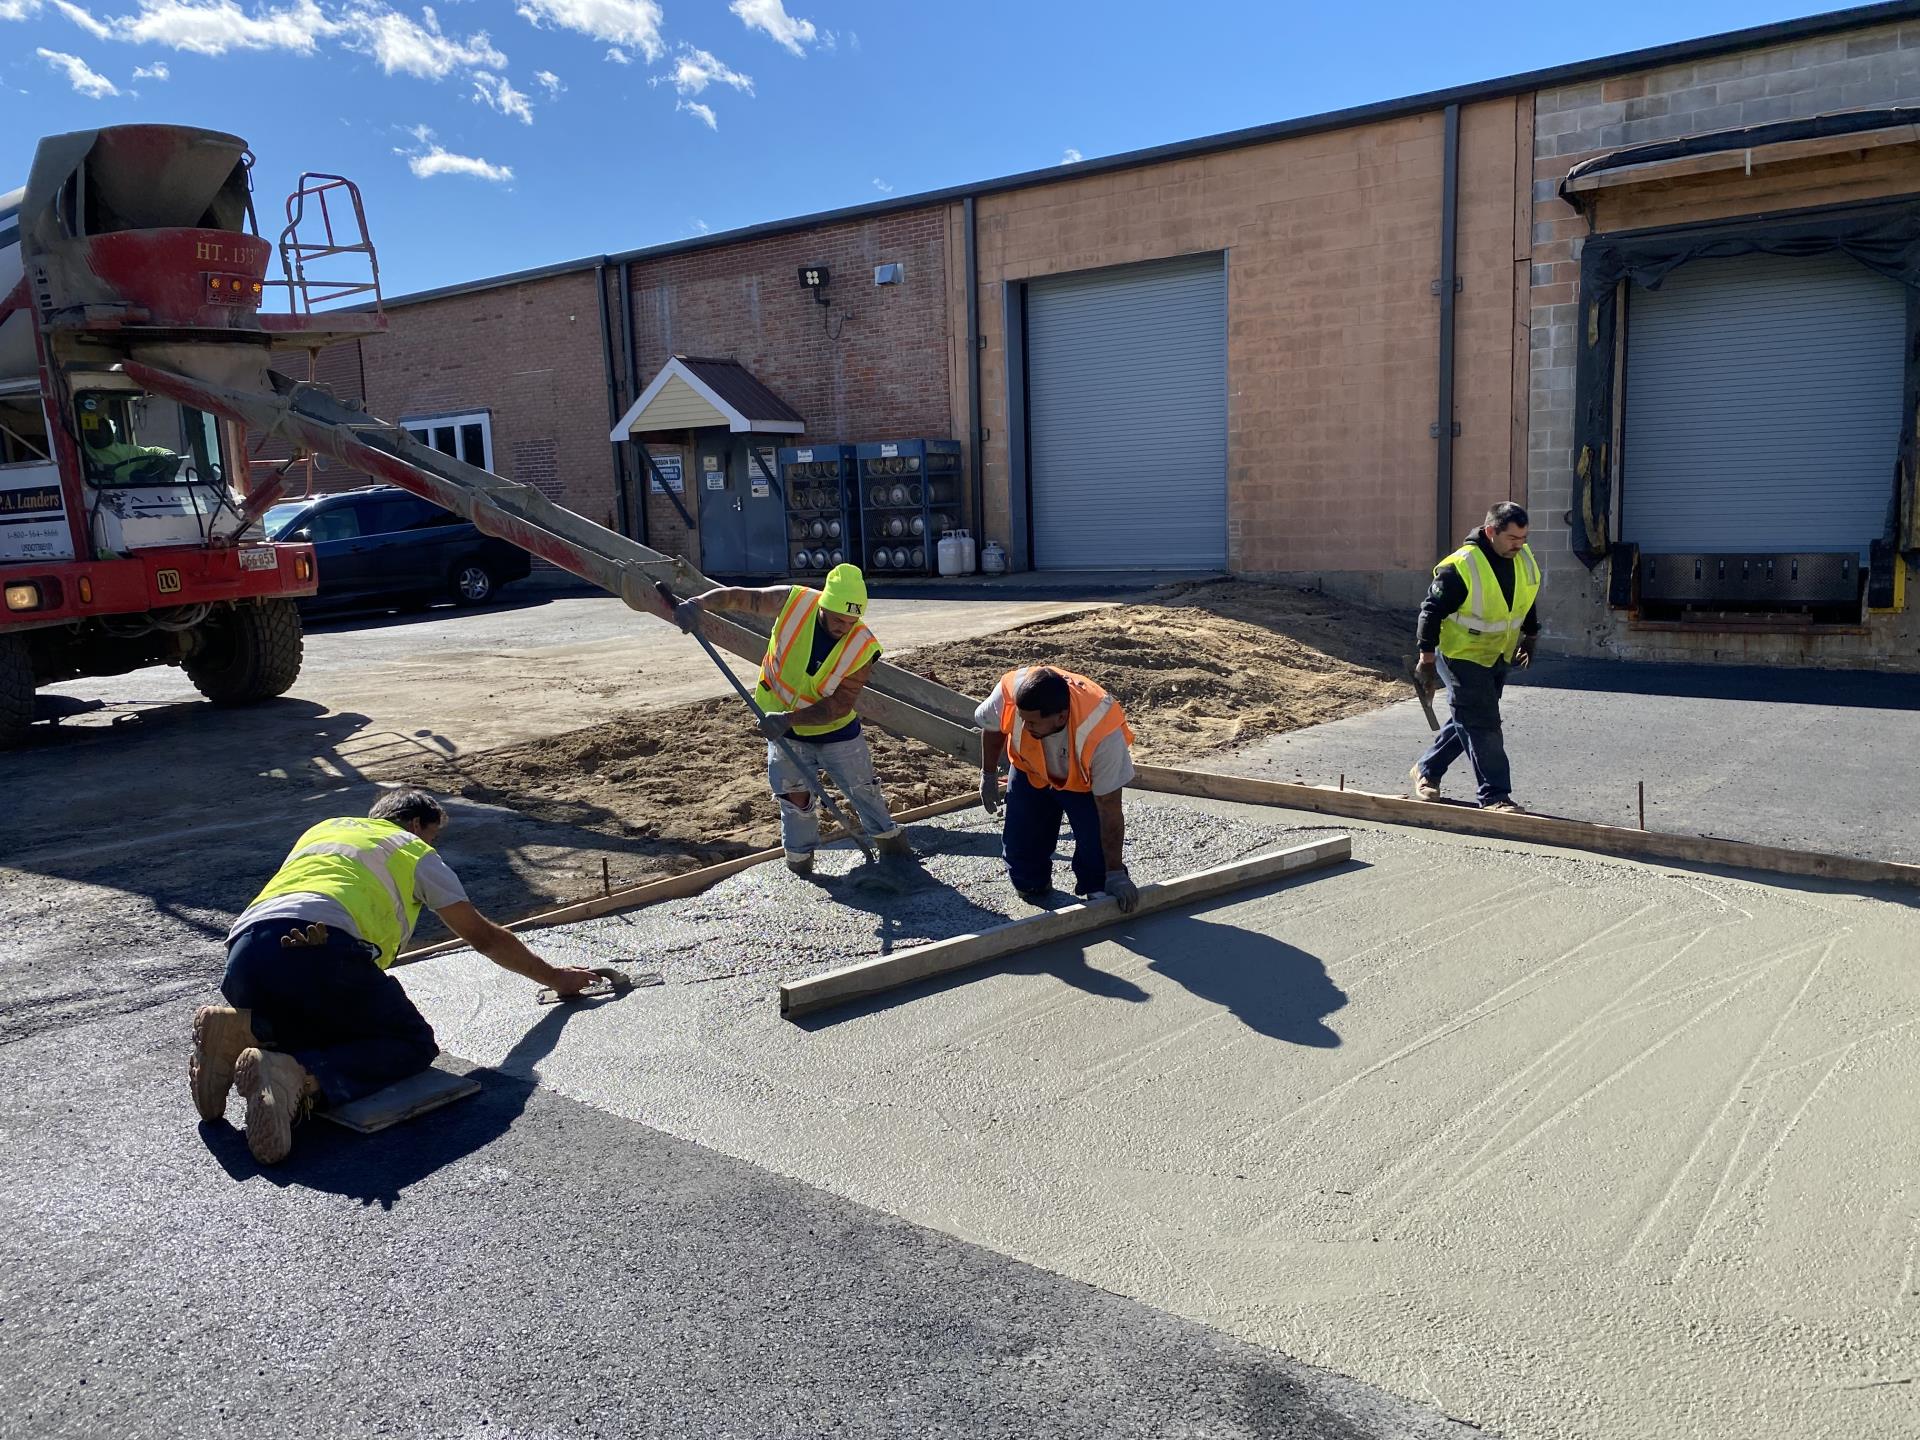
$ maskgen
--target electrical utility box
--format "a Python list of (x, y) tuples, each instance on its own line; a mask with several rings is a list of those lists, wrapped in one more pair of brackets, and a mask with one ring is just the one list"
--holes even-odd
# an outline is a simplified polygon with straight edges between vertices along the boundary
[(943, 532), (962, 525), (962, 487), (959, 442), (946, 439), (915, 439), (864, 443), (855, 447), (867, 574), (936, 574), (938, 541)]
[(821, 575), (844, 561), (860, 562), (859, 536), (860, 514), (854, 482), (855, 447), (837, 444), (782, 448), (778, 453), (778, 466), (785, 496), (789, 573), (795, 576)]

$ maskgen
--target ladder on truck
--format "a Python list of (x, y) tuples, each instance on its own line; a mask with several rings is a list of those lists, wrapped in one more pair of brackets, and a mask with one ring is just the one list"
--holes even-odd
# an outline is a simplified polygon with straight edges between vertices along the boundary
[[(128, 361), (124, 373), (151, 390), (243, 425), (255, 437), (279, 437), (303, 452), (318, 454), (407, 490), (471, 521), (481, 532), (512, 543), (619, 597), (630, 608), (671, 621), (671, 608), (655, 587), (661, 581), (682, 599), (714, 584), (681, 557), (665, 555), (558, 505), (534, 487), (482, 470), (423, 444), (401, 428), (340, 401), (323, 388), (266, 370), (270, 392), (233, 389), (139, 361)], [(855, 704), (863, 719), (952, 756), (977, 762), (981, 752), (972, 717), (974, 702), (962, 694), (882, 660)], [(750, 617), (711, 613), (703, 621), (702, 631), (716, 645), (757, 664), (765, 653), (768, 631)]]

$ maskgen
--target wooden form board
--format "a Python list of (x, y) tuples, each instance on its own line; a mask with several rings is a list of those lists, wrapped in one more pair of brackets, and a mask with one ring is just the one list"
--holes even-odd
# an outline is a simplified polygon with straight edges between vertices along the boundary
[(1611, 854), (1635, 859), (1689, 862), (1863, 884), (1893, 884), (1920, 889), (1920, 866), (1782, 848), (1714, 838), (1634, 829), (1540, 815), (1494, 813), (1474, 808), (1390, 796), (1149, 765), (1138, 765), (1132, 789), (1281, 807), (1352, 819), (1370, 820)]
[[(506, 924), (504, 928), (517, 932), (586, 920), (697, 894), (737, 873), (783, 856), (778, 847), (744, 855), (690, 872), (617, 890), (610, 894), (548, 910)], [(963, 809), (978, 802), (978, 795), (968, 794), (904, 811), (894, 817), (897, 823), (907, 823)], [(396, 967), (443, 954), (472, 948), (458, 938), (405, 951), (393, 962)], [(823, 829), (823, 844), (839, 838), (842, 832), (830, 824)]]
[(1105, 897), (1016, 921), (984, 932), (960, 936), (870, 959), (780, 986), (781, 1015), (790, 1018), (982, 963), (1151, 913), (1343, 862), (1351, 857), (1350, 837), (1337, 836), (1142, 887), (1134, 916), (1123, 916), (1116, 901)]

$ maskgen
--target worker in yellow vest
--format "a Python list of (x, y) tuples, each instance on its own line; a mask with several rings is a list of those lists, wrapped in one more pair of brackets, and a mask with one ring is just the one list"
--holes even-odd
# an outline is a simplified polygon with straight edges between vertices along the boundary
[(236, 1086), (247, 1101), (246, 1131), (249, 1148), (261, 1163), (276, 1163), (290, 1150), (292, 1126), (316, 1100), (343, 1105), (426, 1068), (439, 1052), (432, 1029), (387, 969), (407, 943), (422, 908), (433, 910), (457, 935), (497, 964), (567, 996), (594, 982), (593, 970), (551, 965), (478, 911), (433, 843), (448, 820), (438, 801), (420, 790), (402, 789), (382, 794), (366, 817), (324, 820), (301, 835), (281, 868), (230, 927), (223, 993), (229, 1005), (201, 1007), (194, 1018), (189, 1080), (197, 1110), (209, 1122), (223, 1117), (229, 1089)]
[(1086, 677), (1052, 667), (1034, 666), (1008, 671), (974, 715), (982, 734), (981, 801), (990, 815), (1001, 811), (999, 764), (1004, 755), (1013, 773), (1004, 798), (1003, 853), (1011, 881), (1021, 897), (1038, 904), (1052, 894), (1052, 864), (1063, 818), (1071, 825), (1075, 845), (1072, 862), (1077, 894), (1103, 892), (1118, 900), (1122, 912), (1131, 913), (1138, 903), (1138, 891), (1125, 866), (1122, 790), (1135, 776), (1129, 748), (1134, 737), (1119, 702)]
[(1445, 681), (1451, 704), (1451, 718), (1409, 772), (1416, 798), (1438, 801), (1444, 771), (1464, 752), (1473, 768), (1481, 808), (1502, 813), (1524, 813), (1511, 797), (1510, 765), (1504, 746), (1500, 702), (1509, 668), (1529, 666), (1540, 626), (1535, 607), (1542, 581), (1539, 565), (1527, 543), (1530, 517), (1520, 505), (1504, 501), (1488, 511), (1483, 525), (1434, 568), (1434, 580), (1420, 610), (1417, 634), (1419, 658), (1415, 669), (1424, 684)]
[(768, 779), (778, 803), (784, 858), (794, 873), (811, 874), (819, 838), (819, 823), (805, 775), (795, 771), (778, 741), (782, 741), (815, 773), (824, 772), (849, 800), (861, 826), (883, 854), (910, 854), (905, 834), (890, 815), (855, 706), (883, 650), (865, 622), (869, 594), (859, 568), (843, 563), (830, 570), (820, 591), (801, 585), (718, 587), (677, 603), (674, 621), (691, 634), (705, 611), (737, 611), (764, 617), (773, 622), (754, 697), (764, 716)]

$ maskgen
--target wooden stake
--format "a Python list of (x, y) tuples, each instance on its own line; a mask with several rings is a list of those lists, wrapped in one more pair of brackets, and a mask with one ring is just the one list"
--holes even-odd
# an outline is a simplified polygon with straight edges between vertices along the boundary
[(1104, 897), (1009, 923), (984, 932), (965, 935), (866, 960), (780, 987), (781, 1014), (790, 1018), (1003, 957), (1047, 943), (1264, 882), (1341, 863), (1351, 857), (1350, 837), (1337, 836), (1171, 880), (1142, 886), (1135, 914), (1123, 917), (1116, 901)]
[(1642, 832), (1646, 831), (1645, 808), (1645, 796), (1644, 779), (1638, 782), (1638, 799), (1639, 827)]
[(608, 857), (602, 855), (601, 862), (603, 885), (603, 896), (610, 896), (612, 892), (610, 881), (610, 867)]

